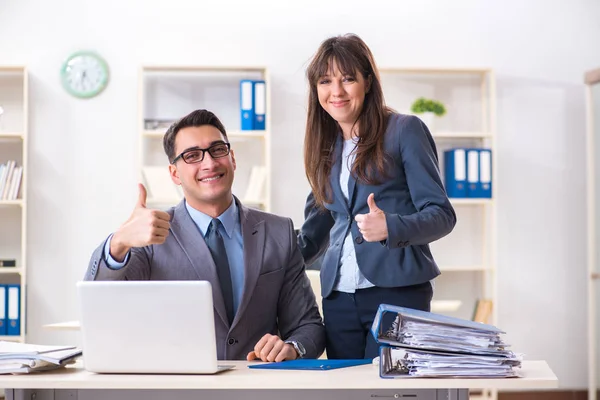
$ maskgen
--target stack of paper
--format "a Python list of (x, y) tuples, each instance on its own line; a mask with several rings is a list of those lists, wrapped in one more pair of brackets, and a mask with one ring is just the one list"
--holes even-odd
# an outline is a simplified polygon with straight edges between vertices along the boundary
[(0, 374), (9, 374), (26, 373), (50, 370), (60, 368), (75, 361), (82, 353), (81, 349), (71, 346), (53, 346), (26, 344), (12, 342), (0, 341)]
[[(372, 333), (378, 342), (384, 344), (380, 351), (380, 373), (382, 377), (496, 377), (501, 378), (518, 376), (516, 369), (521, 366), (522, 356), (508, 350), (509, 345), (504, 342), (501, 335), (505, 333), (494, 326), (457, 318), (411, 309), (381, 304), (373, 324)], [(382, 323), (385, 315), (395, 315), (390, 326), (385, 329)]]

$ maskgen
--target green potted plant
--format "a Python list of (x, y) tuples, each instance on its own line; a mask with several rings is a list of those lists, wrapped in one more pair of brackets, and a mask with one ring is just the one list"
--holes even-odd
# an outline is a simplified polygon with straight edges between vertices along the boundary
[(440, 102), (436, 100), (420, 97), (414, 101), (411, 107), (411, 111), (419, 116), (428, 127), (431, 131), (433, 128), (434, 116), (440, 117), (446, 114), (446, 109), (444, 105)]

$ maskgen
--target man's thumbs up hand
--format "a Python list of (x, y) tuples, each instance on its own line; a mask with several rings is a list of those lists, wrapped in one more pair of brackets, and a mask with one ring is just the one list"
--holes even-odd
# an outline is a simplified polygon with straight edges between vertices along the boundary
[(129, 250), (133, 247), (142, 247), (154, 244), (160, 244), (164, 243), (169, 233), (170, 225), (170, 217), (168, 213), (164, 211), (150, 209), (146, 208), (147, 192), (143, 184), (138, 184), (139, 196), (133, 211), (129, 218), (114, 234), (111, 240), (110, 250), (110, 254), (116, 261), (123, 261)]
[(137, 207), (142, 208), (146, 208), (147, 191), (146, 190), (144, 185), (140, 183), (138, 185), (139, 191), (139, 195), (138, 200)]
[(372, 193), (367, 197), (367, 202), (369, 209), (369, 214), (359, 214), (354, 217), (357, 222), (357, 225), (361, 234), (366, 241), (371, 242), (379, 241), (387, 239), (388, 235), (387, 225), (384, 212), (376, 205), (374, 194)]

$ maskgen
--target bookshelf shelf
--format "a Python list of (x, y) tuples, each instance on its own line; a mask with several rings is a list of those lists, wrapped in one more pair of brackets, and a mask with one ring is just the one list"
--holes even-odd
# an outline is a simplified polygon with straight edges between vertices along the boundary
[(489, 132), (437, 132), (433, 131), (432, 136), (436, 139), (462, 139), (460, 138), (469, 139), (490, 139), (493, 137), (493, 133)]
[(441, 272), (479, 272), (492, 271), (494, 267), (482, 265), (443, 265), (439, 267)]
[(24, 342), (25, 340), (23, 335), (0, 335), (0, 340), (3, 341), (9, 341)]
[(150, 204), (158, 206), (163, 205), (171, 205), (175, 204), (180, 201), (180, 198), (153, 198), (149, 197), (146, 201), (147, 204)]
[(401, 74), (422, 75), (437, 75), (441, 76), (454, 75), (479, 75), (483, 76), (490, 73), (492, 69), (486, 68), (431, 68), (427, 67), (417, 68), (404, 68), (384, 67), (380, 68), (380, 72)]
[(23, 133), (19, 132), (4, 132), (0, 131), (0, 139), (5, 139), (20, 140), (24, 139), (25, 135)]
[(159, 139), (162, 139), (166, 131), (166, 129), (162, 130), (146, 130), (142, 131), (142, 135), (148, 137)]
[(431, 312), (436, 313), (443, 313), (454, 312), (458, 310), (462, 305), (462, 301), (458, 300), (435, 300), (437, 301), (432, 301), (431, 306)]
[(494, 200), (489, 198), (450, 198), (450, 200), (453, 206), (457, 206), (478, 205), (492, 205), (494, 202)]
[(233, 139), (234, 138), (256, 138), (263, 139), (267, 137), (268, 137), (268, 132), (264, 131), (231, 131), (229, 132), (228, 133), (228, 137)]
[(265, 68), (258, 66), (220, 66), (198, 65), (145, 65), (143, 68), (146, 73), (164, 76), (170, 75), (176, 77), (181, 77), (183, 72), (195, 75), (202, 73), (208, 73), (209, 77), (217, 73), (223, 74), (230, 73), (236, 77), (240, 72), (249, 73), (262, 72)]
[(0, 274), (22, 274), (23, 272), (23, 268), (19, 267), (0, 267)]
[(5, 206), (17, 206), (21, 207), (24, 205), (24, 201), (22, 199), (18, 199), (16, 200), (0, 200), (0, 207)]

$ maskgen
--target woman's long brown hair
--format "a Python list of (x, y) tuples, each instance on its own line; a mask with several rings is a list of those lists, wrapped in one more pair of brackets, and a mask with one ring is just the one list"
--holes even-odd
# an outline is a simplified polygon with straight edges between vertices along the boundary
[(318, 99), (317, 86), (319, 79), (329, 71), (334, 61), (344, 76), (355, 77), (358, 72), (364, 78), (368, 88), (362, 109), (354, 124), (358, 124), (358, 143), (354, 150), (355, 158), (351, 173), (361, 182), (369, 184), (378, 184), (389, 175), (386, 170), (387, 165), (391, 162), (390, 157), (384, 152), (384, 136), (389, 116), (392, 110), (386, 107), (378, 71), (370, 49), (359, 37), (353, 34), (329, 38), (323, 42), (308, 67), (306, 74), (310, 86), (306, 130), (304, 144), (304, 159), (306, 175), (309, 181), (316, 204), (323, 209), (325, 203), (332, 203), (332, 189), (330, 183), (330, 175), (334, 159), (334, 147), (341, 128), (338, 124), (321, 106)]

